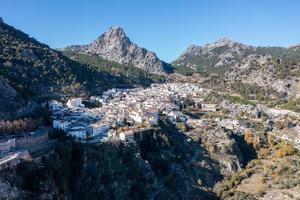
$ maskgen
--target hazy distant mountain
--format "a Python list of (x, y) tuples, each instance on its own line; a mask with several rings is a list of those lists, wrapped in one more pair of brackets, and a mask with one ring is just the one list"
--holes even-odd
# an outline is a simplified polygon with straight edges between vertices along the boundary
[(132, 43), (126, 35), (123, 29), (119, 27), (111, 27), (108, 31), (103, 34), (90, 44), (88, 45), (74, 45), (59, 49), (59, 50), (92, 55), (97, 55), (107, 60), (117, 62), (121, 64), (131, 64), (138, 68), (148, 71), (152, 73), (161, 74), (165, 73), (169, 71), (167, 64), (158, 59), (155, 53), (149, 51)]

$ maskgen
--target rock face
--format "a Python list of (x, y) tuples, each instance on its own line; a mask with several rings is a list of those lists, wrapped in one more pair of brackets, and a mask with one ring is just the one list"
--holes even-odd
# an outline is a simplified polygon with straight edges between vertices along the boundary
[[(205, 72), (209, 74), (215, 74), (224, 75), (223, 80), (227, 84), (236, 89), (245, 91), (244, 88), (253, 88), (250, 90), (254, 91), (258, 88), (262, 89), (269, 94), (270, 99), (298, 96), (300, 89), (299, 84), (300, 70), (299, 66), (300, 60), (300, 46), (298, 45), (287, 48), (281, 47), (257, 47), (245, 45), (231, 40), (227, 38), (222, 38), (215, 42), (202, 46), (191, 45), (177, 60), (173, 62), (173, 66), (182, 67), (180, 66), (191, 68), (197, 72)], [(251, 94), (254, 98), (255, 95)]]
[(253, 47), (249, 46), (233, 41), (228, 38), (221, 38), (215, 42), (204, 46), (191, 45), (187, 50), (182, 53), (180, 57), (173, 62), (176, 66), (184, 66), (196, 69), (203, 68), (212, 68), (220, 66), (227, 66), (232, 65), (236, 63), (244, 56), (249, 52), (247, 51), (253, 51), (254, 49)]
[(287, 68), (287, 72), (280, 72), (281, 66), (273, 60), (271, 55), (262, 55), (252, 54), (242, 59), (242, 61), (232, 66), (230, 71), (225, 73), (225, 80), (229, 83), (233, 84), (238, 83), (242, 83), (248, 85), (257, 85), (260, 87), (267, 88), (279, 94), (293, 96), (299, 92), (299, 88), (296, 88), (297, 84), (295, 80), (298, 79), (299, 75), (293, 71), (297, 70), (297, 66), (291, 65), (291, 70)]
[(0, 19), (0, 23), (3, 23), (3, 20), (1, 16)]
[(59, 49), (62, 51), (70, 51), (80, 53), (93, 55), (97, 55), (111, 61), (117, 62), (121, 64), (131, 64), (138, 68), (157, 74), (162, 74), (167, 72), (166, 64), (158, 59), (156, 54), (138, 46), (130, 41), (126, 35), (123, 29), (119, 27), (111, 27), (108, 31), (103, 34), (90, 44), (88, 45), (75, 45)]
[(296, 45), (295, 45), (288, 47), (288, 51), (289, 50), (296, 52), (294, 51), (299, 51), (300, 49), (300, 44)]
[(230, 68), (236, 64), (239, 64), (243, 62), (243, 60), (249, 56), (270, 56), (275, 59), (281, 59), (287, 62), (291, 61), (298, 62), (300, 53), (300, 45), (297, 45), (286, 48), (282, 47), (258, 47), (246, 45), (238, 42), (233, 41), (228, 38), (221, 38), (215, 42), (202, 46), (192, 45), (185, 50), (173, 63), (174, 65), (179, 66), (183, 66), (193, 68), (200, 71), (204, 69), (211, 69), (219, 67), (226, 67)]

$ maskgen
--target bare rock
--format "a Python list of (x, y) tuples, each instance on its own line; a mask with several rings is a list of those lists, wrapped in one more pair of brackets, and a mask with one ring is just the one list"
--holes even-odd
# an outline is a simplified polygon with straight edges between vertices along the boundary
[(97, 55), (111, 61), (117, 62), (121, 64), (131, 64), (138, 68), (157, 74), (163, 74), (167, 72), (166, 66), (163, 62), (159, 60), (156, 54), (143, 48), (138, 46), (130, 41), (130, 40), (126, 35), (123, 29), (119, 27), (112, 27), (106, 32), (100, 36), (94, 41), (88, 45), (75, 45), (59, 49), (62, 51), (70, 51), (80, 53), (93, 55)]
[(202, 46), (192, 45), (187, 48), (180, 56), (180, 57), (173, 62), (176, 65), (189, 67), (194, 66), (191, 68), (203, 67), (203, 66), (207, 67), (211, 67), (230, 66), (235, 64), (244, 56), (250, 51), (254, 50), (254, 47), (248, 46), (234, 41), (230, 39), (225, 37), (218, 40), (212, 43)]

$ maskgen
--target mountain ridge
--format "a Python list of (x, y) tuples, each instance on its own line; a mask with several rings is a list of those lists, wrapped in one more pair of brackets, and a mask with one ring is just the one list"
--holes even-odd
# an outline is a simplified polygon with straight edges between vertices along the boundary
[(200, 68), (203, 70), (203, 68), (208, 68), (221, 66), (232, 65), (243, 56), (245, 55), (247, 51), (253, 51), (254, 47), (246, 45), (232, 40), (226, 37), (223, 37), (212, 43), (209, 43), (203, 46), (196, 45), (192, 44), (176, 59), (172, 63), (177, 66), (183, 66), (195, 69)]
[(300, 53), (299, 45), (288, 47), (267, 46), (269, 47), (247, 45), (230, 39), (225, 37), (226, 38), (221, 38), (214, 42), (201, 46), (192, 44), (176, 59), (171, 63), (175, 66), (181, 66), (191, 68), (199, 72), (208, 71), (214, 71), (215, 68), (219, 68), (221, 67), (227, 69), (242, 61), (242, 59), (252, 54), (263, 55), (271, 55), (275, 59), (292, 59), (296, 58), (297, 61), (300, 61), (299, 57)]
[(121, 28), (117, 26), (112, 26), (106, 32), (102, 34), (96, 39), (91, 43), (87, 45), (73, 45), (58, 49), (63, 52), (66, 51), (70, 51), (75, 53), (79, 53), (93, 55), (97, 55), (107, 60), (116, 62), (122, 64), (131, 64), (138, 68), (142, 69), (151, 73), (160, 74), (165, 74), (169, 71), (168, 66), (165, 62), (161, 61), (154, 52), (149, 51), (144, 48), (140, 47), (136, 44), (131, 42), (131, 40), (126, 36), (125, 31)]

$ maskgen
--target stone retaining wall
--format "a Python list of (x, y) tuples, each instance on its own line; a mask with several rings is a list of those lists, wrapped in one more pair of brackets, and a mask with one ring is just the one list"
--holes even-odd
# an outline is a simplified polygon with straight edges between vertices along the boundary
[(19, 148), (30, 149), (35, 146), (38, 145), (39, 145), (47, 141), (48, 139), (48, 131), (45, 131), (44, 133), (36, 135), (30, 136), (25, 136), (20, 138), (16, 138), (16, 148)]

